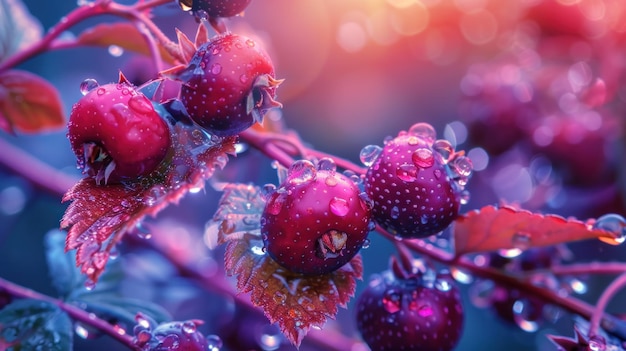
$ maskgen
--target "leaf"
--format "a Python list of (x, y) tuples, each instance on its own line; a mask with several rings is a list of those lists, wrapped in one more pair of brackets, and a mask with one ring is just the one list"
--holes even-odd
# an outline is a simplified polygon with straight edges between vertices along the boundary
[(65, 297), (69, 295), (81, 278), (75, 267), (75, 261), (74, 256), (64, 251), (65, 233), (59, 230), (51, 230), (46, 234), (44, 239), (46, 258), (51, 279), (53, 286), (60, 295)]
[(212, 225), (218, 233), (218, 242), (227, 244), (225, 256), (225, 266), (228, 274), (237, 276), (237, 290), (242, 293), (251, 293), (251, 300), (254, 305), (261, 307), (271, 323), (277, 323), (281, 330), (292, 343), (299, 346), (303, 338), (312, 326), (321, 327), (328, 318), (335, 318), (339, 307), (345, 307), (355, 291), (357, 279), (361, 279), (363, 271), (361, 258), (359, 254), (336, 272), (318, 276), (307, 276), (288, 271), (280, 266), (265, 253), (260, 235), (260, 217), (264, 203), (260, 188), (252, 185), (235, 184), (226, 186)]
[(0, 349), (9, 351), (28, 350), (38, 350), (63, 351), (72, 350), (73, 345), (72, 332), (72, 323), (68, 315), (57, 306), (48, 302), (28, 299), (21, 299), (13, 302), (0, 311)]
[(9, 70), (0, 73), (0, 118), (4, 119), (0, 122), (0, 126), (7, 132), (13, 133), (16, 129), (23, 132), (34, 133), (53, 128), (60, 128), (65, 126), (64, 112), (60, 98), (56, 88), (43, 78), (29, 72), (18, 70)]
[(165, 170), (146, 178), (142, 178), (130, 183), (119, 184), (97, 185), (94, 179), (90, 177), (82, 179), (64, 195), (63, 201), (71, 201), (61, 221), (61, 229), (68, 229), (65, 250), (76, 250), (77, 265), (81, 267), (81, 272), (95, 283), (102, 272), (110, 256), (110, 252), (126, 233), (134, 231), (146, 216), (153, 216), (172, 203), (177, 203), (189, 191), (202, 189), (206, 179), (210, 178), (217, 167), (223, 168), (228, 160), (227, 154), (234, 154), (236, 137), (231, 137), (214, 141), (207, 135), (195, 127), (178, 122), (174, 126), (172, 146), (173, 155)]
[[(126, 50), (132, 51), (147, 56), (151, 55), (150, 49), (145, 39), (136, 26), (131, 23), (125, 22), (120, 22), (116, 23), (111, 23), (99, 24), (82, 32), (77, 39), (78, 43), (85, 45), (101, 46), (108, 47), (112, 45), (118, 46)], [(175, 64), (176, 60), (161, 44), (157, 43), (162, 60), (170, 64)]]
[(119, 325), (123, 325), (123, 329), (130, 330), (137, 323), (135, 318), (138, 312), (150, 318), (158, 323), (162, 323), (171, 320), (171, 315), (162, 307), (148, 300), (143, 300), (132, 298), (111, 295), (93, 294), (85, 294), (80, 299), (72, 301), (84, 306), (84, 310), (95, 314), (103, 319)]
[(0, 0), (0, 63), (12, 55), (41, 39), (43, 32), (43, 28), (40, 22), (36, 18), (32, 16), (23, 2), (18, 0)]
[(522, 249), (533, 247), (547, 246), (587, 239), (598, 238), (609, 241), (615, 240), (616, 236), (606, 231), (592, 228), (593, 220), (583, 222), (573, 218), (567, 219), (557, 215), (533, 213), (529, 211), (517, 209), (509, 206), (487, 206), (477, 210), (469, 212), (456, 220), (453, 227), (454, 242), (457, 255), (478, 252), (517, 248)]

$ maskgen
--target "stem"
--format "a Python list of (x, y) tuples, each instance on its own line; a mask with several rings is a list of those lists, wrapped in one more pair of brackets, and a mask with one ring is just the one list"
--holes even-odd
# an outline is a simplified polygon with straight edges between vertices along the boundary
[(550, 272), (555, 275), (578, 275), (601, 274), (605, 275), (616, 274), (621, 274), (626, 272), (626, 263), (618, 262), (589, 262), (589, 263), (565, 265), (558, 265), (550, 268)]
[(68, 314), (71, 318), (84, 324), (95, 328), (103, 332), (118, 341), (122, 344), (133, 350), (140, 350), (135, 345), (131, 336), (127, 335), (125, 330), (116, 328), (107, 322), (75, 306), (62, 301), (21, 286), (1, 278), (0, 279), (0, 289), (15, 297), (33, 299), (50, 303), (55, 305)]
[(626, 272), (615, 279), (603, 292), (599, 298), (597, 302), (596, 307), (591, 316), (590, 321), (588, 336), (592, 336), (597, 335), (598, 328), (600, 327), (600, 323), (605, 310), (609, 302), (615, 295), (615, 294), (625, 286), (626, 286)]

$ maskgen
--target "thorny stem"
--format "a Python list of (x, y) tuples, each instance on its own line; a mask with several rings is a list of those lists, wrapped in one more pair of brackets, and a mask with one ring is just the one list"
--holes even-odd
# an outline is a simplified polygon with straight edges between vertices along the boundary
[(133, 338), (122, 329), (116, 329), (114, 326), (92, 314), (76, 306), (66, 303), (62, 301), (21, 286), (1, 278), (0, 279), (0, 291), (4, 291), (15, 297), (33, 299), (50, 303), (55, 305), (68, 314), (73, 319), (82, 323), (93, 327), (103, 332), (129, 348), (135, 350), (140, 350), (133, 342)]
[(93, 17), (106, 14), (113, 15), (140, 22), (148, 28), (161, 44), (167, 48), (177, 46), (170, 41), (158, 27), (142, 11), (161, 5), (171, 3), (171, 0), (149, 0), (138, 3), (132, 6), (121, 5), (108, 0), (101, 0), (91, 4), (82, 6), (77, 8), (66, 16), (56, 25), (49, 30), (43, 38), (24, 50), (17, 53), (0, 64), (0, 72), (14, 67), (24, 62), (33, 57), (43, 53), (54, 47), (54, 40), (70, 28), (84, 20)]

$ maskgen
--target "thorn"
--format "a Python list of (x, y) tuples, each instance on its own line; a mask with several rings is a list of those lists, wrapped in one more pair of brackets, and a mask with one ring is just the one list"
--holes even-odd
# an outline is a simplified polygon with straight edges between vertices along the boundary
[(206, 21), (202, 20), (199, 24), (196, 34), (195, 39), (195, 44), (196, 48), (197, 48), (206, 43), (209, 42), (209, 38), (208, 31), (206, 27)]
[(176, 28), (176, 32), (178, 41), (178, 45), (181, 56), (185, 60), (185, 64), (190, 62), (194, 55), (197, 49), (195, 45), (183, 32)]
[(122, 72), (120, 69), (119, 73), (119, 77), (118, 82), (121, 84), (127, 84), (132, 86), (132, 84)]

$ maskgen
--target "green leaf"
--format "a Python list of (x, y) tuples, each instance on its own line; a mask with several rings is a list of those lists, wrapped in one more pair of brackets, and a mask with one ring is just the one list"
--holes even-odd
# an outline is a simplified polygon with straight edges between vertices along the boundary
[(81, 277), (78, 273), (73, 255), (67, 254), (64, 249), (65, 240), (66, 234), (59, 230), (51, 230), (46, 235), (44, 239), (45, 250), (47, 262), (52, 284), (59, 294), (64, 297), (68, 296), (73, 289), (80, 284)]
[(44, 79), (29, 72), (18, 70), (9, 70), (0, 73), (0, 116), (3, 120), (0, 125), (5, 131), (12, 133), (16, 130), (28, 133), (35, 133), (50, 129), (65, 127), (65, 119), (62, 104), (58, 92), (54, 86)]
[(37, 41), (41, 39), (43, 32), (43, 28), (40, 22), (34, 17), (30, 13), (22, 1), (16, 0), (0, 0), (0, 62)]
[(0, 311), (0, 349), (9, 351), (32, 350), (65, 351), (72, 350), (73, 345), (72, 332), (72, 323), (70, 317), (56, 305), (44, 301), (24, 299), (13, 302)]

